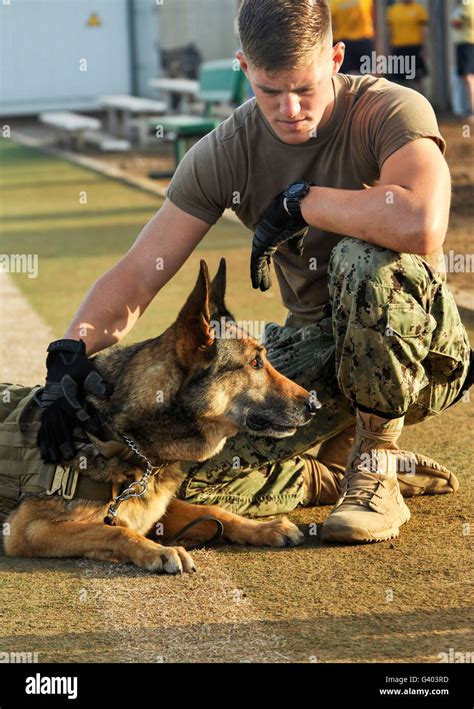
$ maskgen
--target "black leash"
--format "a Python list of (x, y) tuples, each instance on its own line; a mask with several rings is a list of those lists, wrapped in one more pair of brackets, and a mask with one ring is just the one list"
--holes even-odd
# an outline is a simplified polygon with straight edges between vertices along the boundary
[(193, 527), (204, 522), (213, 522), (217, 525), (217, 530), (213, 537), (206, 541), (197, 543), (187, 548), (188, 549), (196, 549), (201, 548), (209, 544), (222, 538), (224, 533), (224, 527), (221, 521), (211, 516), (202, 516), (192, 521), (186, 525), (184, 527), (171, 537), (163, 541), (163, 545), (167, 546), (178, 540), (184, 533)]

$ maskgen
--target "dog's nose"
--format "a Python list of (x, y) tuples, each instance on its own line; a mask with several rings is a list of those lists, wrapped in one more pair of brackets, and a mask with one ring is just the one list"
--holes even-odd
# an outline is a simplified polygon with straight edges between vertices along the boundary
[(306, 405), (309, 413), (312, 417), (316, 414), (317, 410), (321, 408), (321, 403), (316, 399), (312, 396), (311, 396), (308, 401)]

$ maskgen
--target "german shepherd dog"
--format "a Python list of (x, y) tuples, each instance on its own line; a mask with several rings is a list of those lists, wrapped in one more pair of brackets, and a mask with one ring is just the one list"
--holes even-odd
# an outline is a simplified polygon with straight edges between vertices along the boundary
[[(226, 279), (223, 258), (216, 276), (211, 284), (206, 263), (201, 260), (198, 280), (176, 321), (161, 336), (128, 346), (117, 346), (94, 357), (95, 366), (106, 381), (113, 382), (115, 388), (108, 399), (87, 393), (86, 402), (97, 409), (111, 430), (131, 435), (140, 449), (152, 462), (160, 459), (167, 462), (158, 475), (149, 478), (146, 494), (124, 501), (118, 509), (114, 527), (103, 523), (109, 505), (101, 501), (78, 499), (66, 500), (58, 495), (48, 496), (42, 493), (25, 497), (9, 516), (10, 533), (5, 538), (5, 551), (8, 556), (31, 557), (79, 557), (104, 561), (129, 562), (149, 571), (173, 574), (195, 570), (193, 559), (182, 546), (162, 546), (150, 537), (156, 523), (161, 519), (167, 534), (172, 535), (205, 512), (222, 522), (225, 537), (232, 542), (279, 547), (301, 543), (303, 536), (296, 526), (285, 518), (261, 521), (243, 518), (215, 506), (192, 505), (173, 497), (184, 476), (179, 461), (203, 461), (220, 452), (228, 438), (240, 431), (259, 436), (282, 437), (294, 435), (297, 427), (308, 424), (315, 412), (307, 391), (277, 372), (266, 359), (265, 348), (240, 330), (224, 302)], [(91, 442), (80, 451), (87, 457), (86, 471), (89, 478), (113, 483), (113, 490), (141, 479), (143, 472), (139, 467), (117, 457), (105, 458)], [(187, 536), (209, 538), (215, 531), (214, 523), (208, 521)], [(223, 319), (228, 329), (225, 337), (215, 335), (211, 323)], [(67, 464), (77, 462), (77, 456)]]

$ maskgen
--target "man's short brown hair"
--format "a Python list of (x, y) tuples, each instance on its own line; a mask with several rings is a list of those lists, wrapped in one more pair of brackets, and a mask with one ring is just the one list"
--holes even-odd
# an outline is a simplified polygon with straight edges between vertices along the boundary
[(242, 50), (249, 61), (257, 68), (262, 68), (270, 72), (291, 69), (308, 64), (317, 49), (322, 48), (332, 39), (331, 16), (326, 0), (243, 0), (239, 10), (238, 25)]

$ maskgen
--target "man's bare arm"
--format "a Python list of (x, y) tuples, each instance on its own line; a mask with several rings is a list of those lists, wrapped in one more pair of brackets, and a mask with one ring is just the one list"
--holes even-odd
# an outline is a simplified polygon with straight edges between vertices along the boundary
[(309, 193), (301, 202), (302, 214), (307, 223), (320, 229), (353, 237), (397, 251), (423, 255), (433, 253), (443, 244), (448, 226), (451, 191), (450, 173), (446, 162), (435, 142), (428, 138), (422, 138), (408, 143), (387, 159), (382, 167), (379, 184), (369, 189), (357, 190), (344, 190), (320, 187), (312, 187)]
[(74, 339), (83, 339), (89, 356), (119, 341), (128, 333), (158, 292), (177, 272), (207, 232), (211, 225), (184, 212), (167, 199), (161, 208), (146, 225), (131, 248), (119, 262), (96, 281), (84, 299), (64, 337)]

